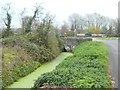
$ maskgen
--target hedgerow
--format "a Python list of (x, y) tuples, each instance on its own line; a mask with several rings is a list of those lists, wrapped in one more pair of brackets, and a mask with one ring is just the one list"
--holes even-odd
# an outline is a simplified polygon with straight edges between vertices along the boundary
[(76, 47), (74, 51), (73, 50), (74, 55), (67, 58), (60, 64), (56, 67), (56, 69), (51, 72), (47, 73), (44, 74), (39, 77), (36, 81), (33, 88), (38, 88), (44, 86), (67, 86), (79, 88), (111, 88), (111, 83), (108, 72), (109, 62), (108, 64), (109, 57), (108, 59), (109, 55), (108, 49), (103, 43), (99, 42), (84, 42), (86, 43), (81, 43), (80, 45)]

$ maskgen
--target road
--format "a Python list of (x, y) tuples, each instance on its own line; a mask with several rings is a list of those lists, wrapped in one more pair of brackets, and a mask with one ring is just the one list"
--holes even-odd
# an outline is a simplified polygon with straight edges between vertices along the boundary
[[(120, 88), (120, 87), (118, 84), (118, 78), (120, 79), (120, 75), (119, 73), (119, 77), (118, 76), (118, 72), (120, 72), (120, 68), (118, 68), (118, 57), (119, 55), (120, 56), (119, 54), (118, 56), (118, 44), (118, 40), (96, 40), (94, 41), (99, 41), (104, 43), (109, 47), (110, 55), (110, 71), (112, 78), (114, 82), (114, 88), (118, 88), (118, 86), (119, 86), (119, 90)], [(119, 43), (120, 43), (120, 42), (119, 41)], [(119, 48), (119, 50), (120, 50), (120, 49)]]

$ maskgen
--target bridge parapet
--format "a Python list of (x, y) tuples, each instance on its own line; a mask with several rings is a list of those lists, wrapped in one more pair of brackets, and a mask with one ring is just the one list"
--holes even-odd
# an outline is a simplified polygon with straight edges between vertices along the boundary
[(74, 37), (65, 37), (64, 40), (65, 38), (65, 42), (64, 49), (67, 51), (71, 51), (78, 45), (83, 42), (88, 41), (92, 41), (92, 38), (88, 38)]

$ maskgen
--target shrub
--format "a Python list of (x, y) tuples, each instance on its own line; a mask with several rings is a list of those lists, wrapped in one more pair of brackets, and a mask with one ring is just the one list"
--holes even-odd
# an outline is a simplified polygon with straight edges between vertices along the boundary
[(13, 35), (13, 31), (11, 30), (6, 30), (8, 29), (4, 30), (3, 29), (1, 37), (4, 38), (8, 37)]
[(27, 38), (23, 36), (24, 37), (20, 36), (14, 36), (12, 37), (6, 38), (2, 40), (2, 44), (7, 47), (9, 46), (13, 47), (18, 46), (22, 48), (22, 50), (23, 48), (25, 52), (26, 51), (33, 59), (33, 60), (41, 62), (45, 62), (50, 60), (54, 58), (54, 54), (51, 54), (53, 53), (49, 50), (51, 49), (48, 49), (42, 45), (40, 46), (36, 44), (29, 41), (29, 38), (25, 39)]

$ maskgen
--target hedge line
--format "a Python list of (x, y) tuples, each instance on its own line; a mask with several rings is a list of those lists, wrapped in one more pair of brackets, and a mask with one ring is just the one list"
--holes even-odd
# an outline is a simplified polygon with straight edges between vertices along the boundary
[(111, 83), (108, 72), (109, 64), (109, 54), (108, 49), (103, 43), (99, 42), (86, 42), (81, 44), (77, 47), (76, 47), (74, 51), (73, 50), (74, 55), (67, 58), (60, 64), (56, 67), (56, 69), (51, 72), (47, 73), (44, 74), (37, 79), (35, 83), (33, 88), (38, 88), (44, 86), (67, 86), (79, 88), (111, 88)]

